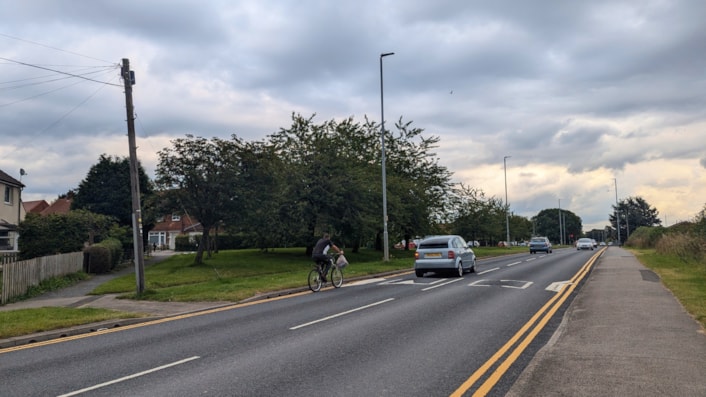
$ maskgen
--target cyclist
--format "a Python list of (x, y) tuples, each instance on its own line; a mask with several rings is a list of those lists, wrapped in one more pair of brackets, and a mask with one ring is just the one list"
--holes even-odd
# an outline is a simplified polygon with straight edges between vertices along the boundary
[(331, 241), (329, 233), (324, 233), (322, 238), (318, 240), (313, 249), (312, 258), (313, 261), (318, 264), (320, 262), (325, 262), (325, 268), (323, 269), (322, 276), (324, 282), (326, 282), (326, 275), (332, 265), (332, 260), (327, 254), (330, 248), (332, 248), (340, 254), (345, 253)]

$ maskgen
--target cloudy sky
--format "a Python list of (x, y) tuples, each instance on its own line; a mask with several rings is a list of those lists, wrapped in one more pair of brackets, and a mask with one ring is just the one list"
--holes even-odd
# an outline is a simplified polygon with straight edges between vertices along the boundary
[(380, 53), (395, 52), (384, 60), (384, 98), (387, 127), (400, 118), (442, 139), (437, 153), (441, 163), (454, 173), (454, 180), (483, 190), (487, 195), (505, 199), (504, 156), (506, 160), (508, 200), (514, 213), (529, 217), (546, 208), (567, 208), (582, 218), (585, 229), (604, 227), (617, 197), (640, 196), (657, 209), (665, 225), (692, 218), (706, 203), (706, 3), (702, 0), (569, 1), (373, 0), (160, 0), (139, 1), (0, 0), (0, 169), (20, 180), (20, 168), (25, 169), (23, 200), (52, 200), (78, 185), (101, 154), (128, 156), (125, 102), (118, 64), (127, 57), (138, 81), (134, 88), (138, 157), (152, 177), (158, 151), (183, 135), (229, 138), (233, 133), (247, 140), (260, 140), (291, 123), (291, 114), (316, 115), (315, 122), (347, 118), (380, 120)]

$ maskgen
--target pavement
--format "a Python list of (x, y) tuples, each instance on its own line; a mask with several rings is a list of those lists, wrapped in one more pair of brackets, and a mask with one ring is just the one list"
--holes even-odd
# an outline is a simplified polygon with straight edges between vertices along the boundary
[[(619, 247), (609, 247), (603, 254), (566, 312), (560, 326), (551, 339), (535, 356), (508, 393), (507, 397), (544, 396), (619, 396), (623, 397), (678, 396), (706, 396), (706, 332), (663, 285), (657, 275), (643, 266), (630, 252)], [(230, 302), (198, 302), (194, 303), (138, 301), (118, 298), (114, 295), (87, 296), (97, 285), (134, 269), (124, 269), (117, 273), (95, 276), (74, 286), (21, 302), (0, 306), (0, 311), (49, 306), (94, 307), (147, 314), (144, 319), (118, 320), (0, 340), (0, 349), (145, 321), (200, 311), (234, 303)], [(175, 253), (163, 250), (146, 262), (146, 267)], [(296, 292), (291, 290), (272, 293), (262, 298)]]

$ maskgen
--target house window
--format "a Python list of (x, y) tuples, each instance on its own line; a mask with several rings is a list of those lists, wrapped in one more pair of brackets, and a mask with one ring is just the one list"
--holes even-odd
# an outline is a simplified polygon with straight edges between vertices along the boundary
[(12, 250), (14, 242), (10, 235), (8, 231), (0, 231), (0, 250), (5, 251)]
[(7, 186), (5, 186), (4, 201), (4, 202), (8, 204), (12, 204), (12, 191), (11, 187)]
[(173, 214), (172, 217), (172, 221), (180, 221), (181, 219), (180, 215)]

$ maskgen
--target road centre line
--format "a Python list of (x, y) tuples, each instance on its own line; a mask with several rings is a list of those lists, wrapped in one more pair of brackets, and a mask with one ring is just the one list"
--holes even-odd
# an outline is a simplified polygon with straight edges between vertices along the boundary
[(525, 261), (527, 262), (532, 261), (538, 259), (535, 257), (531, 258), (530, 258)]
[(439, 284), (438, 284), (422, 289), (422, 291), (425, 291), (440, 287), (456, 282), (463, 280), (463, 278), (458, 278)]
[(151, 369), (130, 375), (110, 381), (99, 384), (58, 396), (59, 397), (68, 397), (73, 396), (98, 389), (107, 386), (142, 376), (165, 369), (191, 361), (201, 358), (198, 356), (194, 356), (189, 358), (188, 358), (164, 365)]
[(518, 262), (514, 262), (506, 265), (508, 267), (514, 266), (523, 262), (519, 261), (516, 261)]
[(495, 268), (489, 269), (482, 272), (479, 272), (476, 274), (481, 275), (498, 270), (501, 268), (497, 267)]
[(394, 300), (394, 298), (390, 298), (388, 299), (363, 306), (343, 312), (329, 316), (316, 320), (306, 323), (289, 328), (291, 330), (295, 330), (329, 320), (335, 318), (355, 312), (376, 306), (382, 304), (389, 302)]

